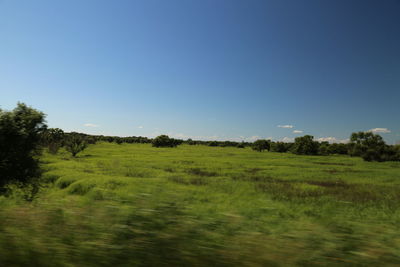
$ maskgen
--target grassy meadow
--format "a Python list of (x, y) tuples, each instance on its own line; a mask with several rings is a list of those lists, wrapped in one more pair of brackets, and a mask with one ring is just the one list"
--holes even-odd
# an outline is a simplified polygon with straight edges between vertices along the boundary
[(287, 153), (256, 152), (249, 149), (181, 145), (176, 148), (154, 148), (147, 144), (122, 144), (101, 143), (90, 146), (75, 159), (63, 150), (55, 155), (46, 154), (42, 156), (42, 167), (45, 171), (40, 192), (32, 202), (25, 202), (18, 190), (10, 197), (0, 197), (0, 262), (2, 266), (241, 266), (336, 266), (391, 266), (400, 265), (400, 162), (373, 163), (346, 156), (300, 156)]

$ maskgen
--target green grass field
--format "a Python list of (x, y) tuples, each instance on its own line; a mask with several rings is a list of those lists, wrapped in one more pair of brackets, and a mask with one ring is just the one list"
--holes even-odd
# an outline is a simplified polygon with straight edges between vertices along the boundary
[(257, 152), (247, 149), (181, 145), (177, 148), (154, 148), (147, 144), (118, 144), (101, 143), (91, 146), (75, 159), (64, 151), (56, 155), (44, 155), (42, 159), (44, 168), (43, 187), (34, 202), (25, 202), (17, 190), (10, 198), (0, 197), (0, 262), (2, 266), (231, 266), (299, 266), (328, 265), (391, 266), (400, 265), (400, 162), (373, 163), (346, 156), (299, 156), (287, 153)]

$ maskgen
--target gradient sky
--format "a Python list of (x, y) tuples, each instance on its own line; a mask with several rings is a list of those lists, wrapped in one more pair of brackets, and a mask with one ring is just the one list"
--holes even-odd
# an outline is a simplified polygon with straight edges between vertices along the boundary
[(400, 0), (394, 0), (259, 0), (197, 0), (168, 0), (116, 1), (84, 0), (46, 1), (0, 0), (0, 109), (12, 109), (19, 100), (46, 113), (49, 126), (71, 131), (120, 136), (154, 136), (165, 133), (179, 138), (250, 140), (262, 137), (285, 141), (306, 134), (331, 140), (346, 140), (352, 132), (376, 129), (390, 144), (400, 140)]

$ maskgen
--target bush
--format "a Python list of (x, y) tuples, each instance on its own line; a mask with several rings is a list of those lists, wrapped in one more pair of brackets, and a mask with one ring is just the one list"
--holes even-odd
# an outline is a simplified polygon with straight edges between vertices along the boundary
[(71, 153), (73, 157), (76, 157), (77, 154), (87, 148), (87, 144), (84, 138), (81, 136), (77, 134), (73, 134), (71, 135), (70, 135), (66, 142), (66, 144), (65, 146), (67, 151)]
[(45, 115), (42, 113), (19, 102), (17, 106), (13, 111), (6, 111), (0, 110), (0, 190), (5, 191), (4, 186), (11, 182), (17, 182), (23, 184), (31, 182), (40, 175), (40, 171), (36, 157), (39, 155), (39, 147), (41, 139), (41, 135), (46, 128), (45, 121)]
[(273, 142), (271, 145), (271, 151), (275, 152), (284, 153), (290, 150), (292, 143), (278, 142)]
[(240, 142), (242, 143), (238, 143), (236, 147), (239, 148), (245, 148), (245, 146), (244, 142)]
[(186, 144), (192, 145), (196, 145), (196, 141), (193, 141), (190, 137), (186, 142), (188, 143)]
[(253, 143), (252, 148), (254, 150), (261, 152), (265, 150), (267, 150), (269, 151), (271, 146), (271, 142), (270, 140), (266, 140), (260, 139), (258, 140), (257, 140)]
[(319, 151), (319, 143), (313, 140), (314, 137), (310, 135), (306, 135), (304, 136), (295, 138), (295, 142), (292, 149), (292, 152), (296, 154), (303, 155), (317, 155)]
[(329, 155), (329, 148), (330, 146), (328, 142), (322, 142), (319, 146), (319, 154), (322, 155)]
[(348, 146), (347, 144), (339, 143), (341, 144), (335, 143), (329, 145), (328, 152), (330, 154), (344, 154), (342, 155), (348, 154)]
[(208, 146), (215, 147), (216, 147), (220, 144), (216, 141), (212, 141), (208, 143)]
[(382, 161), (389, 160), (388, 153), (388, 149), (383, 139), (380, 135), (373, 134), (372, 132), (358, 132), (356, 133), (352, 133), (350, 140), (350, 147), (349, 151), (351, 156), (358, 156), (362, 157), (366, 161)]
[(45, 130), (42, 135), (42, 141), (45, 146), (47, 146), (49, 153), (54, 154), (56, 154), (61, 146), (63, 145), (64, 134), (63, 130), (62, 130), (58, 128), (51, 128), (46, 130)]
[(153, 139), (152, 144), (153, 147), (175, 147), (181, 144), (182, 142), (182, 140), (181, 140), (170, 138), (166, 135), (161, 135)]

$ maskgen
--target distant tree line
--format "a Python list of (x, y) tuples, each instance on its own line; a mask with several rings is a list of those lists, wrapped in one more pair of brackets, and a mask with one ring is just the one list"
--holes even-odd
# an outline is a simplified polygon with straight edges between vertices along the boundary
[(275, 152), (291, 152), (300, 155), (327, 155), (338, 154), (362, 157), (365, 161), (376, 161), (380, 162), (385, 161), (400, 161), (400, 145), (387, 145), (381, 136), (370, 132), (359, 132), (351, 134), (350, 142), (346, 143), (335, 143), (331, 144), (327, 142), (318, 142), (314, 140), (313, 136), (309, 135), (295, 138), (294, 142), (289, 143), (279, 142), (273, 142), (269, 140), (257, 140), (252, 145), (253, 150), (261, 152), (265, 150)]
[[(18, 103), (16, 108), (11, 111), (0, 110), (0, 193), (5, 192), (5, 186), (10, 183), (24, 185), (28, 183), (32, 185), (40, 175), (39, 156), (44, 147), (51, 153), (56, 154), (63, 146), (74, 158), (89, 145), (99, 142), (107, 142), (119, 144), (128, 143), (150, 143), (155, 147), (175, 147), (182, 144), (195, 145), (205, 145), (215, 147), (232, 147), (243, 148), (250, 147), (258, 152), (268, 151), (284, 153), (289, 152), (300, 155), (323, 155), (340, 154), (361, 157), (367, 161), (400, 161), (400, 145), (387, 145), (381, 136), (370, 132), (358, 132), (351, 135), (349, 143), (341, 144), (315, 141), (313, 136), (307, 135), (295, 138), (294, 142), (288, 143), (261, 139), (253, 142), (217, 141), (184, 140), (171, 138), (166, 135), (162, 135), (153, 139), (139, 136), (124, 137), (82, 134), (74, 132), (66, 133), (60, 129), (47, 127), (44, 114), (22, 103)], [(32, 190), (38, 190), (33, 185)]]
[[(72, 144), (81, 138), (87, 144), (94, 144), (97, 142), (107, 142), (120, 144), (127, 143), (147, 143), (151, 144), (155, 147), (175, 147), (182, 144), (195, 145), (204, 145), (214, 147), (234, 147), (241, 148), (250, 147), (254, 150), (260, 152), (267, 151), (283, 153), (289, 152), (299, 155), (329, 155), (338, 154), (362, 157), (365, 161), (400, 161), (400, 145), (387, 145), (384, 141), (382, 137), (371, 132), (364, 132), (352, 133), (349, 143), (337, 143), (319, 142), (315, 140), (313, 136), (307, 135), (295, 138), (294, 142), (283, 142), (260, 139), (253, 142), (219, 141), (212, 141), (194, 140), (190, 139), (184, 140), (171, 138), (166, 135), (161, 135), (155, 138), (139, 137), (132, 136), (130, 137), (105, 136), (101, 135), (91, 135), (73, 132), (71, 133), (64, 133), (59, 129), (46, 129), (43, 134), (47, 143), (48, 149), (50, 153), (58, 151), (56, 150), (63, 146), (75, 156), (71, 148)], [(82, 145), (83, 149), (86, 147)]]

